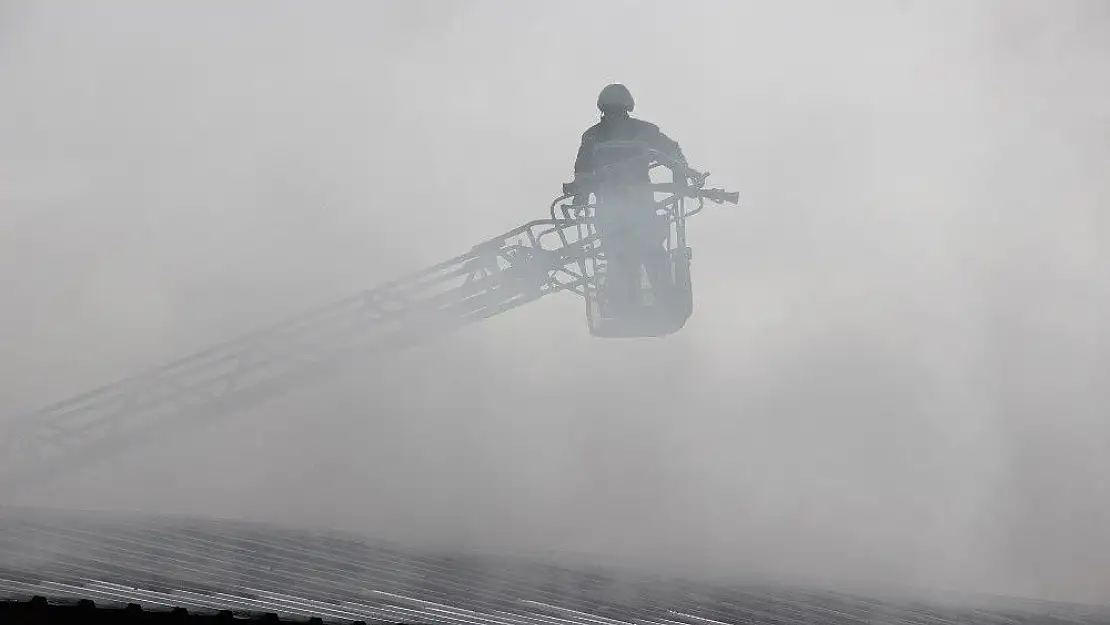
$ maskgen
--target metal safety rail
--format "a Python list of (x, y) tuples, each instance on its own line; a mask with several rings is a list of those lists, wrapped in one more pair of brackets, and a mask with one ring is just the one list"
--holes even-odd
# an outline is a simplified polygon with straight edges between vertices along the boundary
[(300, 315), (272, 327), (205, 350), (150, 371), (77, 396), (0, 424), (0, 485), (10, 488), (51, 476), (126, 446), (168, 423), (196, 423), (215, 418), (268, 397), (288, 387), (325, 374), (356, 359), (385, 350), (403, 347), (487, 318), (559, 291), (585, 292), (589, 260), (600, 246), (595, 236), (586, 234), (583, 220), (549, 219), (530, 222), (435, 266)]

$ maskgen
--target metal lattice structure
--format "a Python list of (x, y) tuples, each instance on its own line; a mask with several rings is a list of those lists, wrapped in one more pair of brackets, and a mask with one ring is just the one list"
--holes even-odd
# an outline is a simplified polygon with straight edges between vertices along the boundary
[(43, 408), (8, 423), (0, 435), (0, 476), (9, 484), (50, 475), (134, 441), (159, 426), (173, 422), (196, 422), (216, 418), (279, 392), (282, 388), (318, 377), (359, 358), (385, 350), (400, 348), (487, 318), (559, 291), (585, 292), (589, 267), (596, 254), (596, 236), (589, 236), (585, 220), (549, 219), (530, 222), (452, 259), (409, 276), (303, 314), (275, 326), (211, 348), (150, 371)]
[[(134, 444), (170, 425), (193, 426), (247, 407), (294, 386), (319, 378), (358, 359), (388, 350), (399, 349), (511, 310), (556, 292), (571, 292), (590, 300), (598, 287), (593, 277), (605, 267), (603, 246), (593, 224), (593, 206), (558, 206), (571, 195), (569, 191), (552, 203), (550, 218), (532, 221), (434, 266), (152, 370), (54, 404), (0, 424), (0, 487), (21, 487), (51, 477)], [(735, 194), (702, 187), (706, 174), (695, 173), (695, 185), (652, 185), (671, 195), (660, 202), (684, 243), (684, 220), (702, 209), (704, 199), (736, 202)], [(698, 199), (698, 209), (687, 212), (683, 203), (690, 197)]]

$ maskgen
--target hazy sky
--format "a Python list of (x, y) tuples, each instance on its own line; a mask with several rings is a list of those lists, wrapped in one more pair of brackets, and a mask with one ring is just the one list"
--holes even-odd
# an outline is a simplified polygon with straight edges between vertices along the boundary
[(741, 207), (714, 207), (690, 224), (697, 311), (684, 332), (664, 340), (629, 342), (589, 339), (577, 298), (557, 296), (189, 436), (161, 442), (27, 498), (26, 502), (240, 517), (355, 529), (384, 536), (493, 549), (567, 550), (713, 573), (864, 580), (1110, 602), (1110, 382), (1109, 292), (1106, 197), (1110, 196), (1110, 8), (1098, 0), (683, 2), (16, 2), (0, 0), (0, 412), (15, 415), (458, 253), (545, 211), (570, 172), (580, 133), (596, 119), (595, 95), (608, 81), (625, 81), (637, 98), (637, 115), (659, 124), (715, 183), (742, 191)]

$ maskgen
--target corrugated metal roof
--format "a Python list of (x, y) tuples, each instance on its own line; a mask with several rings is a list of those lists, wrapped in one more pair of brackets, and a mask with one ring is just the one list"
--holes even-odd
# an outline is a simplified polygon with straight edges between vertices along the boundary
[(25, 599), (38, 595), (57, 601), (93, 600), (99, 606), (138, 604), (153, 611), (183, 607), (192, 612), (275, 613), (284, 620), (318, 617), (327, 622), (397, 622), (466, 625), (712, 625), (716, 623), (774, 623), (779, 625), (893, 623), (912, 625), (1008, 625), (1020, 623), (1110, 623), (1110, 609), (1047, 602), (993, 603), (988, 607), (871, 598), (836, 592), (782, 588), (727, 587), (676, 579), (647, 579), (599, 569), (570, 568), (549, 563), (459, 554), (419, 552), (348, 535), (306, 532), (229, 522), (2, 511), (0, 515), (0, 598)]

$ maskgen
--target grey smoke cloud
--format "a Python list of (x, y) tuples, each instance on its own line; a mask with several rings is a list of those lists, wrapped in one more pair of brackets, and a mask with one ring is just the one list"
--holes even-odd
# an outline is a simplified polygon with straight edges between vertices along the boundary
[(128, 374), (441, 259), (539, 215), (567, 178), (579, 135), (594, 119), (593, 97), (610, 80), (629, 83), (644, 117), (660, 124), (717, 183), (743, 191), (741, 207), (713, 209), (691, 223), (697, 310), (685, 332), (662, 341), (614, 342), (587, 338), (579, 300), (550, 299), (259, 408), (221, 425), (139, 450), (26, 498), (25, 503), (241, 517), (357, 530), (413, 541), (496, 550), (565, 550), (674, 571), (943, 587), (1106, 602), (1110, 562), (1105, 475), (1108, 280), (1105, 250), (1107, 14), (1100, 2), (858, 2), (853, 3), (385, 3), (8, 3), (0, 17), (0, 343), (0, 408), (11, 415)]

